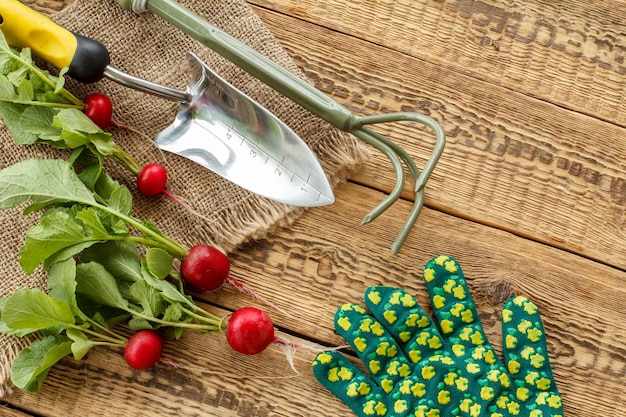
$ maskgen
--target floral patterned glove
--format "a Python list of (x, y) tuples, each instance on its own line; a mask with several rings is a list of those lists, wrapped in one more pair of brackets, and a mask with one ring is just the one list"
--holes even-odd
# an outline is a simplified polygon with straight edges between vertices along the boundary
[(366, 375), (337, 351), (318, 354), (312, 366), (317, 380), (360, 416), (414, 416), (418, 417), (459, 416), (484, 417), (555, 417), (563, 415), (562, 402), (550, 368), (543, 325), (537, 307), (525, 297), (517, 296), (507, 301), (502, 311), (504, 366), (487, 340), (461, 268), (455, 259), (441, 255), (428, 262), (423, 272), (437, 324), (429, 318), (411, 295), (401, 289), (386, 287), (370, 287), (365, 294), (365, 302), (369, 312), (359, 305), (347, 304), (340, 307), (335, 316), (335, 328), (351, 345), (362, 361), (370, 376)]

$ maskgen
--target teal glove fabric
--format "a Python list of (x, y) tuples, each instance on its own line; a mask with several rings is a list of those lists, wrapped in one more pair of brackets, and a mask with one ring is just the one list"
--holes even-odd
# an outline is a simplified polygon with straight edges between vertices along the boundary
[(431, 301), (436, 322), (432, 321), (411, 295), (401, 289), (386, 287), (367, 288), (364, 299), (367, 309), (355, 304), (346, 304), (340, 307), (335, 316), (335, 326), (338, 333), (348, 341), (363, 363), (369, 376), (338, 352), (325, 352), (318, 354), (313, 364), (313, 370), (317, 380), (354, 411), (358, 417), (383, 416), (446, 417), (451, 416), (492, 417), (555, 417), (563, 415), (562, 401), (554, 380), (548, 357), (544, 329), (537, 307), (525, 297), (516, 296), (506, 302), (502, 311), (504, 365), (487, 340), (461, 268), (457, 261), (449, 256), (441, 255), (428, 262), (424, 269), (424, 277)]

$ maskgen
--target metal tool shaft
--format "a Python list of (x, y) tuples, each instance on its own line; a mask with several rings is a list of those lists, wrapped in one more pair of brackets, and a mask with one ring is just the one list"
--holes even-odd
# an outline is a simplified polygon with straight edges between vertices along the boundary
[(136, 77), (123, 72), (110, 66), (106, 66), (104, 73), (105, 77), (122, 85), (133, 89), (173, 101), (181, 103), (188, 103), (192, 99), (191, 94), (186, 91), (165, 86)]
[[(272, 88), (276, 90), (331, 124), (345, 131), (351, 131), (350, 126), (354, 118), (354, 114), (331, 98), (311, 86), (304, 80), (260, 54), (255, 50), (220, 29), (175, 1), (167, 0), (147, 0), (143, 2), (146, 9), (157, 15), (241, 68)], [(117, 0), (122, 7), (133, 10), (133, 0)]]

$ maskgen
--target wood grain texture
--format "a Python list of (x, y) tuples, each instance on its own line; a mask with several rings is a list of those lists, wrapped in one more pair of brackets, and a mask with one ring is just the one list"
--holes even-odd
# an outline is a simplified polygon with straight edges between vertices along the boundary
[[(331, 328), (336, 307), (346, 302), (358, 302), (367, 286), (383, 284), (407, 288), (429, 312), (429, 303), (420, 272), (426, 261), (442, 252), (456, 257), (462, 264), (490, 343), (501, 353), (500, 309), (507, 298), (523, 293), (539, 306), (545, 325), (551, 362), (568, 416), (622, 417), (623, 390), (626, 385), (626, 123), (624, 117), (624, 2), (466, 1), (421, 1), (253, 0), (254, 8), (306, 73), (312, 83), (359, 114), (409, 109), (430, 115), (442, 123), (449, 137), (447, 149), (427, 188), (427, 204), (399, 255), (391, 256), (388, 249), (409, 210), (411, 201), (400, 201), (373, 223), (360, 227), (360, 220), (393, 184), (388, 162), (377, 154), (352, 181), (336, 189), (336, 204), (310, 210), (290, 227), (239, 249), (232, 255), (232, 276), (251, 286), (278, 307), (269, 310), (281, 334), (297, 342), (333, 346), (344, 343)], [(314, 352), (298, 349), (293, 362), (300, 374), (293, 373), (280, 350), (272, 348), (255, 358), (230, 352), (222, 337), (189, 334), (179, 341), (166, 343), (165, 357), (179, 363), (179, 368), (163, 365), (141, 372), (129, 370), (119, 352), (96, 348), (82, 363), (67, 359), (53, 369), (41, 394), (17, 393), (5, 399), (0, 414), (12, 416), (137, 416), (168, 415), (193, 416), (349, 416), (348, 409), (320, 386), (309, 371)], [(412, 125), (380, 126), (380, 131), (401, 144), (423, 164), (433, 142), (429, 132)], [(229, 287), (197, 298), (221, 315), (247, 304), (262, 305)], [(52, 13), (70, 2), (61, 0), (24, 1)], [(413, 198), (407, 187), (404, 198)]]
[[(402, 220), (400, 213), (409, 208), (407, 202), (393, 207), (387, 220), (388, 230), (371, 227), (358, 227), (345, 221), (345, 213), (364, 214), (364, 203), (380, 196), (375, 191), (350, 183), (337, 191), (338, 203), (330, 209), (311, 210), (291, 227), (270, 238), (241, 249), (233, 257), (233, 274), (298, 319), (271, 311), (277, 326), (293, 338), (302, 335), (307, 340), (332, 346), (343, 343), (332, 331), (332, 318), (336, 307), (348, 301), (360, 301), (365, 287), (382, 284), (407, 288), (428, 310), (429, 305), (421, 276), (422, 266), (433, 254), (445, 252), (455, 256), (463, 266), (488, 336), (497, 350), (501, 351), (500, 309), (508, 297), (522, 293), (533, 299), (540, 308), (548, 337), (550, 358), (568, 415), (620, 416), (614, 405), (621, 401), (626, 360), (623, 301), (626, 297), (626, 274), (566, 252), (428, 209), (420, 217), (419, 231), (412, 234), (408, 242), (408, 251), (392, 259), (378, 244), (362, 244), (392, 237)], [(302, 374), (294, 379), (253, 379), (260, 376), (291, 374), (280, 351), (272, 348), (258, 357), (244, 357), (230, 352), (220, 337), (189, 334), (182, 341), (167, 343), (166, 357), (194, 369), (172, 369), (161, 366), (152, 371), (136, 372), (127, 369), (120, 355), (110, 351), (99, 350), (82, 363), (67, 360), (53, 371), (46, 387), (38, 396), (17, 393), (8, 400), (35, 413), (46, 409), (57, 410), (65, 400), (73, 405), (66, 415), (83, 415), (87, 412), (105, 415), (152, 415), (160, 410), (174, 415), (247, 415), (249, 404), (258, 405), (257, 415), (298, 416), (320, 415), (318, 404), (325, 402), (323, 415), (347, 415), (345, 410), (316, 383), (309, 370), (312, 353), (301, 350), (296, 354), (295, 364)], [(206, 298), (231, 310), (251, 302), (234, 290), (227, 288)], [(246, 412), (228, 411), (219, 404), (223, 396), (245, 408)], [(202, 368), (231, 375), (214, 375), (197, 372)], [(251, 376), (244, 381), (232, 378), (233, 374)], [(109, 400), (105, 406), (99, 402), (105, 395)]]
[(28, 417), (31, 415), (10, 407), (12, 406), (10, 405), (0, 404), (0, 414), (4, 417)]
[(624, 97), (624, 86), (626, 43), (626, 26), (623, 18), (626, 13), (626, 4), (620, 0), (604, 1), (600, 3), (581, 0), (568, 1), (464, 0), (372, 1), (353, 0), (345, 1), (333, 0), (321, 2), (314, 0), (253, 0), (252, 3), (362, 39), (390, 50), (396, 51), (514, 91), (626, 126), (626, 103)]
[[(404, 110), (428, 114), (441, 123), (447, 134), (446, 150), (427, 186), (427, 205), (459, 216), (510, 231), (516, 234), (579, 253), (622, 269), (626, 269), (626, 129), (621, 127), (482, 80), (477, 80), (446, 66), (435, 64), (285, 16), (256, 9), (316, 86), (359, 114), (383, 113)], [(432, 149), (433, 136), (415, 126), (395, 125), (380, 126), (380, 131), (404, 147), (422, 166)], [(384, 155), (376, 155), (354, 180), (386, 191), (390, 190), (395, 178)], [(412, 198), (407, 184), (406, 198)], [(619, 81), (626, 87), (626, 76)]]

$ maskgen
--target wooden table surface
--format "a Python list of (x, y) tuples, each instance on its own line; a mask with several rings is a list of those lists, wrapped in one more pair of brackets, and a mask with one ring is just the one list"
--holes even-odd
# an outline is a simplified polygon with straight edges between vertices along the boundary
[[(237, 250), (232, 257), (234, 276), (244, 281), (253, 279), (255, 288), (292, 316), (271, 312), (278, 328), (294, 340), (334, 346), (343, 342), (333, 331), (333, 313), (342, 302), (359, 301), (366, 287), (378, 284), (401, 286), (412, 292), (424, 306), (429, 306), (420, 271), (427, 260), (441, 252), (455, 256), (463, 266), (491, 343), (501, 352), (500, 309), (509, 295), (525, 294), (537, 303), (544, 319), (551, 362), (568, 416), (623, 416), (626, 375), (626, 2), (622, 0), (522, 0), (379, 0), (251, 0), (250, 4), (318, 88), (359, 114), (404, 110), (422, 112), (436, 119), (447, 132), (447, 147), (426, 189), (426, 205), (401, 252), (394, 257), (388, 249), (412, 204), (408, 185), (403, 199), (375, 222), (360, 227), (360, 218), (389, 191), (395, 176), (384, 156), (374, 153), (360, 172), (336, 190), (336, 204), (310, 210), (291, 227)], [(223, 350), (223, 339), (190, 334), (166, 346), (165, 354), (184, 366), (179, 369), (163, 366), (140, 372), (128, 369), (121, 356), (96, 348), (83, 363), (66, 359), (52, 370), (41, 394), (16, 393), (4, 399), (0, 414), (11, 416), (349, 416), (351, 412), (317, 383), (309, 368), (315, 353), (300, 349), (295, 355), (296, 376), (278, 348), (251, 358)], [(435, 142), (428, 131), (397, 123), (383, 132), (406, 149), (422, 165)], [(229, 311), (250, 302), (228, 289), (218, 298), (206, 299)], [(25, 2), (49, 13), (62, 9), (70, 0), (31, 0)]]

